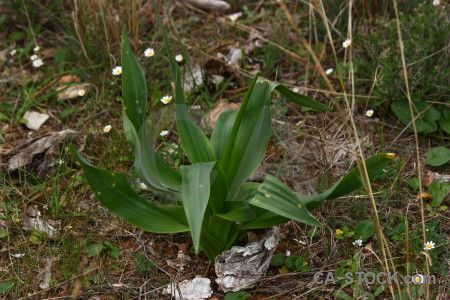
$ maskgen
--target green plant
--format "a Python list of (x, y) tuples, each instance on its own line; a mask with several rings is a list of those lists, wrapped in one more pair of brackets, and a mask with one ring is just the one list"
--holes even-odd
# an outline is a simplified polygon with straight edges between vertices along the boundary
[[(447, 33), (450, 27), (445, 10), (434, 6), (429, 3), (415, 3), (414, 13), (400, 15), (400, 22), (402, 26), (405, 56), (414, 115), (417, 132), (427, 134), (435, 132), (440, 128), (443, 132), (450, 133), (450, 110), (445, 104), (449, 96), (450, 91), (447, 79), (449, 75), (449, 53), (446, 49), (449, 42)], [(396, 24), (394, 20), (379, 19), (371, 29), (369, 35), (358, 35), (356, 43), (361, 46), (359, 55), (364, 57), (357, 66), (359, 75), (374, 77), (374, 85), (373, 94), (380, 98), (371, 100), (370, 104), (374, 106), (389, 102), (392, 110), (398, 119), (412, 130), (412, 119), (407, 98), (405, 94), (404, 83), (404, 79), (401, 73), (402, 67)], [(373, 87), (365, 85), (369, 91)], [(368, 31), (364, 27), (361, 31)]]
[[(322, 194), (311, 196), (297, 195), (288, 186), (269, 174), (262, 183), (246, 182), (264, 158), (271, 132), (270, 97), (274, 89), (297, 104), (319, 110), (329, 110), (327, 107), (305, 96), (292, 92), (281, 84), (254, 79), (251, 84), (238, 111), (226, 111), (221, 113), (210, 140), (195, 123), (187, 110), (182, 89), (180, 69), (172, 55), (164, 28), (157, 13), (162, 30), (165, 45), (175, 83), (176, 114), (178, 133), (182, 150), (191, 164), (175, 168), (170, 167), (153, 149), (152, 124), (145, 121), (147, 97), (147, 88), (144, 75), (131, 49), (125, 29), (122, 40), (123, 96), (123, 120), (125, 134), (135, 153), (135, 169), (141, 180), (156, 192), (171, 195), (176, 202), (173, 206), (157, 206), (139, 196), (131, 187), (124, 174), (111, 172), (94, 167), (72, 148), (72, 152), (80, 161), (88, 182), (96, 196), (104, 206), (131, 224), (149, 232), (170, 233), (190, 231), (195, 252), (204, 251), (210, 259), (229, 248), (249, 229), (265, 228), (280, 224), (292, 219), (309, 225), (320, 226), (319, 221), (308, 211), (328, 199), (335, 199), (362, 187), (358, 169), (354, 169), (340, 181)], [(371, 180), (380, 174), (393, 156), (379, 153), (366, 161)]]
[(290, 270), (302, 272), (305, 272), (311, 270), (311, 268), (308, 264), (309, 257), (309, 253), (301, 257), (293, 255), (291, 256), (287, 256), (283, 253), (277, 253), (272, 257), (271, 261), (271, 265), (277, 267), (281, 267), (285, 266), (286, 267)]

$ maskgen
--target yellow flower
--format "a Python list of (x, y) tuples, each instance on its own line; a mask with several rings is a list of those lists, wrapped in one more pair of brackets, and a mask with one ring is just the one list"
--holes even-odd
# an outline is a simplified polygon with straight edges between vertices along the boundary
[(341, 235), (345, 233), (340, 229), (336, 229), (336, 233), (337, 235)]

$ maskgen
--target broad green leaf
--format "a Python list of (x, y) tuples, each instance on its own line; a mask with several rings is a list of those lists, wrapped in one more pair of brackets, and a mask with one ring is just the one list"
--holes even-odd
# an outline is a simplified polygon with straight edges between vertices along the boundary
[(204, 133), (195, 122), (190, 114), (184, 101), (183, 90), (181, 83), (180, 69), (179, 69), (178, 64), (175, 68), (177, 73), (174, 76), (175, 80), (176, 94), (176, 115), (178, 131), (181, 145), (186, 155), (192, 163), (207, 162), (217, 161), (216, 160), (213, 149), (210, 142)]
[[(155, 162), (156, 161), (155, 154), (151, 146), (150, 145), (151, 150), (146, 153), (143, 149), (144, 145), (140, 141), (134, 127), (124, 111), (123, 112), (123, 123), (125, 134), (129, 144), (133, 146), (135, 153), (135, 168), (138, 175), (141, 180), (149, 187), (159, 192), (168, 191), (166, 187), (161, 184), (160, 179), (156, 170), (155, 163), (148, 165), (148, 160)], [(177, 175), (180, 177), (180, 181), (179, 185), (181, 189), (181, 175)], [(150, 156), (150, 160), (147, 156), (146, 155)]]
[(271, 175), (267, 175), (265, 179), (259, 188), (254, 198), (249, 202), (250, 204), (267, 210), (284, 217), (303, 223), (314, 226), (321, 226), (320, 222), (313, 216), (310, 213), (294, 192), (287, 186), (279, 180)]
[[(416, 128), (418, 132), (423, 133), (431, 133), (437, 130), (437, 126), (436, 122), (440, 119), (440, 113), (435, 107), (424, 101), (420, 100), (415, 100), (417, 101), (413, 101), (413, 105), (414, 117), (418, 115), (424, 113), (420, 118), (416, 119)], [(408, 125), (410, 124), (412, 119), (411, 116), (408, 100), (402, 99), (393, 102), (391, 106), (393, 111), (403, 124)], [(412, 124), (408, 127), (412, 130), (413, 128)]]
[(247, 182), (242, 185), (237, 196), (232, 200), (238, 202), (246, 201), (250, 201), (255, 195), (257, 190), (261, 184), (260, 183), (252, 182)]
[(332, 111), (332, 109), (306, 96), (296, 93), (282, 85), (278, 83), (272, 83), (272, 88), (273, 88), (279, 92), (285, 97), (289, 100), (301, 106), (315, 109), (323, 111)]
[[(181, 176), (178, 170), (172, 168), (161, 159), (153, 149), (151, 130), (145, 125), (141, 127), (141, 131), (139, 135), (139, 140), (136, 146), (136, 168), (137, 172), (146, 185), (147, 181), (158, 189), (162, 189), (168, 191), (168, 187), (174, 191), (181, 192)], [(153, 184), (156, 179), (157, 183)]]
[(216, 215), (226, 220), (237, 222), (245, 222), (250, 221), (256, 218), (256, 214), (255, 213), (248, 204), (245, 203), (241, 204), (241, 205), (229, 212), (224, 214), (218, 214)]
[(210, 178), (211, 172), (216, 162), (210, 162), (208, 163), (198, 163), (188, 166), (181, 166), (182, 184), (182, 190), (183, 206), (190, 229), (195, 251), (198, 253), (200, 248), (200, 242), (202, 227), (205, 211), (207, 207), (210, 194), (210, 186), (211, 188)]
[(425, 160), (425, 164), (432, 166), (440, 166), (445, 164), (450, 161), (450, 149), (442, 146), (438, 146), (440, 147), (436, 147), (432, 148), (425, 153), (425, 156), (428, 158)]
[(215, 257), (221, 253), (226, 249), (224, 244), (219, 240), (215, 237), (209, 234), (207, 231), (203, 230), (201, 234), (201, 239), (200, 246), (201, 248), (205, 253), (211, 261), (213, 261)]
[[(310, 210), (318, 206), (325, 200), (335, 199), (348, 194), (363, 186), (360, 177), (359, 168), (357, 166), (329, 189), (321, 194), (312, 196), (299, 195), (301, 200), (306, 206)], [(383, 173), (388, 164), (395, 156), (394, 154), (382, 153), (384, 154), (378, 154), (366, 159), (366, 165), (370, 180), (372, 181)]]
[(283, 253), (280, 252), (275, 254), (274, 255), (271, 260), (270, 264), (273, 266), (278, 267), (285, 265), (286, 257), (287, 256)]
[(113, 213), (117, 215), (129, 223), (144, 230), (157, 233), (172, 233), (188, 231), (189, 230), (183, 208), (179, 206), (157, 206), (152, 204), (147, 200), (140, 197), (131, 187), (124, 174), (111, 172), (106, 170), (99, 169), (94, 167), (87, 161), (71, 146), (71, 150), (73, 154), (77, 158), (81, 165), (88, 182), (92, 189), (94, 194), (103, 205)]
[(230, 185), (230, 191), (227, 199), (230, 201), (237, 195), (241, 186), (254, 172), (263, 160), (269, 140), (271, 132), (270, 97), (270, 84), (260, 81), (254, 81), (248, 91), (242, 103), (233, 126), (222, 160), (222, 164), (225, 174)]
[(213, 236), (221, 242), (221, 244), (226, 245), (229, 243), (231, 235), (235, 226), (235, 222), (224, 219), (215, 214), (213, 214), (209, 219), (207, 225), (207, 230), (210, 235)]
[(211, 137), (211, 143), (214, 150), (215, 155), (218, 160), (222, 158), (233, 127), (234, 122), (239, 111), (233, 110), (227, 110), (220, 114), (220, 115), (216, 122), (214, 130)]
[(448, 182), (440, 182), (436, 180), (437, 181), (433, 181), (428, 187), (428, 190), (431, 195), (433, 198), (431, 205), (436, 206), (440, 206), (443, 201), (448, 195), (450, 192), (450, 183)]
[(240, 228), (241, 230), (258, 229), (272, 227), (286, 222), (290, 220), (289, 219), (285, 217), (283, 217), (270, 211), (264, 210), (266, 209), (261, 209), (260, 213), (257, 212), (257, 217), (253, 220), (249, 222), (242, 224)]
[(135, 128), (139, 133), (141, 125), (145, 122), (146, 105), (148, 98), (146, 81), (145, 80), (144, 74), (136, 58), (133, 53), (130, 45), (126, 28), (124, 28), (122, 35), (122, 48), (121, 53), (122, 75), (122, 89), (123, 107), (129, 119)]
[(364, 242), (368, 239), (374, 234), (375, 230), (374, 223), (370, 220), (364, 220), (357, 224), (354, 229), (354, 238), (357, 239), (361, 239), (363, 243)]
[[(444, 107), (442, 111), (442, 115), (438, 123), (439, 123), (440, 126), (442, 130), (443, 130), (448, 134), (450, 134), (450, 108), (446, 107)], [(1, 116), (0, 118), (1, 120)]]

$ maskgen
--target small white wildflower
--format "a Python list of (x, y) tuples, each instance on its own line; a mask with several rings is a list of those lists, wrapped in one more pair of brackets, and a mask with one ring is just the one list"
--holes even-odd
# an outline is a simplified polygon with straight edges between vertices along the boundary
[(286, 252), (286, 256), (290, 256), (291, 254), (291, 253), (288, 249)]
[(355, 247), (356, 246), (361, 247), (362, 245), (362, 240), (360, 239), (356, 240), (352, 243)]
[(335, 70), (333, 68), (329, 68), (324, 72), (328, 75), (329, 75)]
[(140, 188), (143, 189), (147, 189), (148, 188), (146, 184), (141, 182), (140, 184)]
[(17, 253), (19, 254), (11, 254), (12, 257), (16, 258), (20, 258), (24, 256), (25, 256), (25, 254), (21, 254)]
[(173, 148), (168, 148), (168, 150), (167, 150), (169, 154), (173, 154), (175, 152)]
[(439, 0), (435, 0), (431, 3), (435, 6), (437, 6), (441, 4), (441, 1)]
[(236, 22), (241, 15), (241, 13), (234, 13), (236, 14), (232, 14), (227, 17), (230, 19), (230, 21), (235, 22)]
[(68, 225), (64, 228), (67, 230), (70, 230), (74, 228), (70, 225)]
[(115, 75), (120, 75), (122, 72), (122, 68), (121, 66), (117, 66), (112, 70), (112, 74)]
[(421, 274), (417, 274), (412, 277), (412, 282), (415, 284), (422, 284), (424, 282), (424, 278)]
[(49, 210), (48, 205), (44, 205), (43, 208), (44, 210), (48, 210), (48, 208)]
[(108, 133), (112, 128), (112, 126), (111, 125), (107, 125), (103, 128), (103, 132)]
[(64, 164), (64, 160), (63, 159), (59, 159), (58, 158), (57, 163), (60, 165)]
[(14, 49), (10, 51), (10, 55), (13, 56), (18, 52), (16, 51), (18, 50)]
[(169, 132), (168, 130), (164, 130), (160, 132), (160, 136), (162, 137), (167, 135)]
[(35, 54), (34, 54), (29, 58), (33, 61), (38, 59), (38, 56)]
[(153, 48), (147, 48), (144, 52), (144, 56), (147, 57), (151, 57), (155, 55), (155, 52)]
[(34, 52), (38, 52), (40, 49), (40, 47), (38, 46), (34, 47), (33, 50)]
[(298, 243), (304, 245), (308, 244), (305, 242), (305, 241), (297, 239), (293, 239)]
[(435, 242), (431, 241), (427, 241), (424, 247), (425, 250), (431, 250), (431, 249), (435, 248)]
[(294, 91), (292, 92), (299, 93), (300, 89), (297, 87), (296, 87), (291, 90)]
[(79, 94), (77, 95), (81, 97), (84, 96), (86, 92), (85, 91), (84, 89), (80, 89), (81, 90), (78, 90), (77, 94)]
[(173, 96), (169, 96), (165, 95), (167, 96), (163, 96), (160, 101), (165, 104), (167, 104), (171, 101), (172, 97)]
[(37, 60), (33, 60), (33, 66), (36, 68), (38, 68), (42, 66), (43, 65), (44, 65), (43, 61), (40, 59), (35, 59)]
[(369, 110), (366, 112), (366, 116), (368, 117), (372, 117), (374, 113), (374, 111), (373, 110)]
[(183, 60), (183, 56), (180, 54), (179, 54), (175, 56), (175, 60), (178, 62), (184, 61)]
[(199, 105), (195, 105), (190, 108), (193, 110), (200, 110), (201, 108), (201, 106)]
[(347, 47), (351, 46), (352, 42), (350, 39), (346, 39), (343, 43), (343, 47), (345, 48), (349, 48)]

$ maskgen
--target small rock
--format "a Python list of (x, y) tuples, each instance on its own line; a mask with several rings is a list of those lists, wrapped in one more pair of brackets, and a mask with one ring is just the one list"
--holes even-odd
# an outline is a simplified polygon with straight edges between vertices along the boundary
[(35, 111), (28, 111), (24, 114), (23, 118), (28, 122), (25, 125), (30, 129), (34, 130), (38, 130), (42, 125), (49, 117), (47, 114), (43, 114)]

